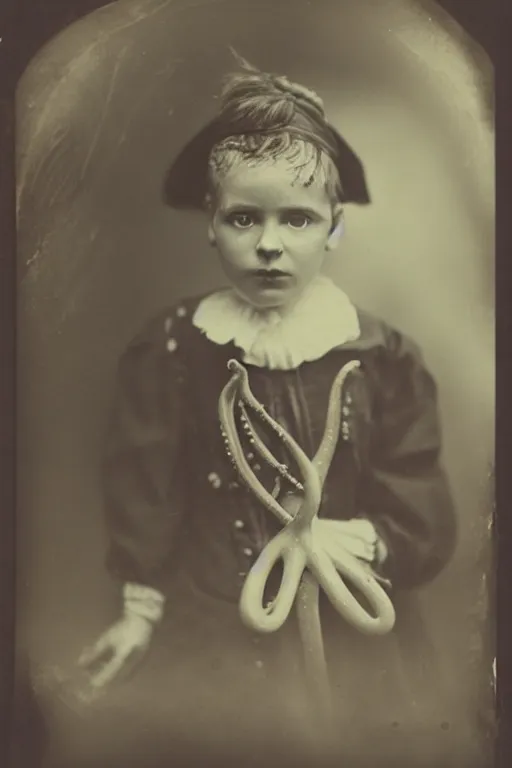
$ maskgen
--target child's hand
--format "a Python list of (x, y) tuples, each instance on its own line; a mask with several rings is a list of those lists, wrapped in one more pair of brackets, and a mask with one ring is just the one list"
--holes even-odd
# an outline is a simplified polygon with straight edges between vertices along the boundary
[(340, 521), (329, 519), (317, 519), (314, 524), (314, 532), (319, 538), (325, 550), (331, 554), (337, 551), (348, 552), (359, 559), (368, 563), (374, 563), (377, 554), (378, 536), (373, 526), (368, 520), (360, 519), (354, 519), (346, 521)]
[(103, 689), (115, 679), (120, 673), (130, 671), (146, 652), (149, 646), (153, 631), (153, 624), (146, 619), (132, 614), (127, 614), (103, 634), (92, 648), (85, 651), (79, 660), (79, 665), (90, 673), (90, 685), (94, 690)]

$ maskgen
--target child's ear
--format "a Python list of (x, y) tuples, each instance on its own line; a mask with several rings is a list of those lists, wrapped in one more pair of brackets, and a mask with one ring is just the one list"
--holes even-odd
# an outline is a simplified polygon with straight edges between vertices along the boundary
[(211, 195), (207, 194), (204, 204), (205, 206), (205, 211), (209, 217), (208, 234), (208, 239), (211, 246), (216, 246), (216, 239), (213, 225), (214, 213), (213, 201)]
[(326, 250), (333, 250), (338, 244), (339, 239), (343, 233), (344, 225), (343, 208), (341, 204), (337, 204), (333, 211), (332, 225), (326, 244)]
[(208, 238), (209, 242), (212, 247), (216, 246), (216, 238), (212, 219), (210, 219), (210, 222), (208, 228)]

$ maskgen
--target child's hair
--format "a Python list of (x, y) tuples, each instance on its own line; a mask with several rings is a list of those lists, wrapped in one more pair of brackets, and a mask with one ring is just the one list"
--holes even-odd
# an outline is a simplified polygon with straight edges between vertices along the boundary
[(213, 146), (209, 158), (209, 174), (208, 197), (214, 197), (221, 179), (237, 162), (246, 161), (252, 164), (286, 158), (297, 173), (297, 180), (309, 187), (318, 176), (323, 183), (333, 205), (343, 199), (343, 191), (338, 169), (325, 143), (320, 141), (321, 136), (315, 135), (314, 128), (326, 126), (323, 102), (315, 92), (282, 76), (261, 72), (235, 54), (242, 70), (226, 76), (221, 94), (221, 107), (219, 113), (219, 120), (235, 126), (246, 125), (247, 130), (222, 139)]
[(208, 198), (215, 194), (223, 174), (239, 159), (254, 163), (285, 157), (297, 172), (298, 181), (308, 185), (316, 179), (323, 183), (332, 202), (368, 204), (370, 200), (364, 169), (360, 159), (340, 134), (326, 119), (322, 101), (313, 91), (282, 76), (260, 72), (235, 53), (239, 70), (225, 78), (220, 97), (220, 108), (216, 116), (195, 135), (176, 156), (166, 175), (163, 191), (165, 204), (177, 209), (204, 210)]

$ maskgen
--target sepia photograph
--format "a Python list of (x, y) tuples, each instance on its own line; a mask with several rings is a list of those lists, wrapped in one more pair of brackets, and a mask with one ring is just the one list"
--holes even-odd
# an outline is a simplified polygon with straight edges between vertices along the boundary
[(441, 2), (429, 0), (116, 0), (67, 24), (38, 50), (18, 81), (16, 92), (17, 317), (16, 322), (16, 678), (10, 768), (158, 768), (229, 765), (251, 768), (493, 768), (496, 733), (495, 499), (494, 76), (490, 54)]

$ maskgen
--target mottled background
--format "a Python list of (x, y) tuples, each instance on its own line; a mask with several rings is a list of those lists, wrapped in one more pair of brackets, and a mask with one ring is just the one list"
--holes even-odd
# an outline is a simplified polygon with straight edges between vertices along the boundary
[(346, 210), (346, 232), (330, 272), (357, 302), (412, 335), (420, 343), (439, 384), (445, 437), (445, 458), (461, 520), (459, 549), (451, 566), (424, 594), (424, 602), (456, 704), (474, 727), (487, 717), (492, 627), (485, 575), (489, 573), (494, 417), (494, 253), (492, 84), (489, 61), (452, 20), (429, 4), (403, 0), (209, 0), (123, 0), (92, 14), (55, 37), (30, 64), (18, 87), (18, 166), (19, 268), (18, 365), (19, 647), (28, 653), (35, 676), (55, 664), (67, 665), (113, 616), (114, 591), (103, 568), (105, 543), (98, 478), (98, 461), (117, 357), (148, 316), (176, 298), (212, 288), (223, 282), (200, 216), (171, 213), (159, 200), (164, 171), (178, 147), (213, 114), (220, 76), (230, 67), (229, 44), (263, 69), (280, 70), (320, 92), (332, 120), (364, 159), (374, 205)]

